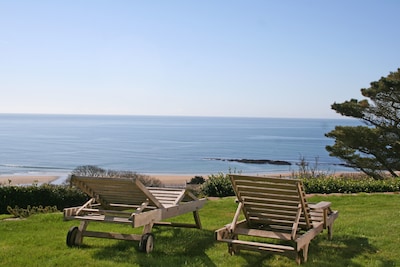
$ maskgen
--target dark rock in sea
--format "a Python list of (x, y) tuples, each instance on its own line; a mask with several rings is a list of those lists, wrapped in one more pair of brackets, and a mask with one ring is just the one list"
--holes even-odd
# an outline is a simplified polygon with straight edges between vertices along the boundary
[(215, 160), (226, 161), (243, 163), (250, 164), (263, 164), (280, 165), (292, 165), (290, 162), (279, 160), (258, 159), (230, 159), (214, 158), (210, 158), (210, 160)]

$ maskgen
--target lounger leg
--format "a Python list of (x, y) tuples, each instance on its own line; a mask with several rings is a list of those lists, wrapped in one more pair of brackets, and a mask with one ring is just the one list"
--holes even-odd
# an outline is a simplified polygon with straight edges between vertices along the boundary
[(331, 240), (332, 240), (333, 236), (333, 225), (329, 225), (327, 226), (328, 232), (328, 239)]
[(308, 257), (308, 253), (309, 243), (308, 243), (298, 250), (296, 254), (296, 263), (300, 265), (303, 262), (307, 262)]
[(86, 231), (86, 229), (89, 223), (88, 221), (81, 221), (81, 222), (78, 228), (80, 230), (77, 233), (75, 241), (75, 243), (78, 247), (79, 246), (83, 243), (84, 231)]
[(299, 252), (297, 252), (296, 257), (296, 262), (299, 266), (301, 263), (301, 253)]
[(194, 211), (193, 210), (193, 215), (196, 225), (196, 226), (198, 229), (202, 229), (202, 227), (199, 214), (198, 210)]
[[(234, 255), (236, 255), (240, 253), (240, 249), (236, 244), (228, 243), (228, 253), (233, 256)], [(238, 235), (235, 235), (235, 234), (230, 237), (234, 240), (238, 240)]]
[(149, 224), (144, 225), (142, 233), (143, 235), (149, 233), (151, 233), (152, 229), (154, 224), (153, 223), (149, 223)]

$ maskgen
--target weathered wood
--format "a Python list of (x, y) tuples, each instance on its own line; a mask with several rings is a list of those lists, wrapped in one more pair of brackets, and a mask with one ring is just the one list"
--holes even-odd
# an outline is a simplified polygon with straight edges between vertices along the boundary
[[(306, 196), (302, 182), (296, 179), (285, 179), (253, 176), (229, 175), (237, 198), (238, 207), (234, 216), (232, 223), (216, 231), (215, 236), (216, 240), (228, 243), (230, 253), (238, 252), (241, 249), (260, 251), (267, 251), (277, 253), (283, 253), (295, 257), (297, 264), (302, 260), (307, 262), (309, 242), (325, 229), (328, 229), (328, 237), (331, 238), (333, 222), (338, 216), (337, 211), (332, 211), (329, 202), (322, 202), (311, 205), (307, 204)], [(247, 241), (238, 240), (239, 235), (258, 237), (265, 238), (265, 242), (245, 240)], [(268, 239), (275, 239), (287, 242), (289, 244), (278, 244), (269, 242)], [(243, 221), (237, 222), (241, 211), (245, 217)]]
[(270, 238), (284, 240), (292, 240), (290, 229), (288, 229), (289, 231), (278, 230), (280, 231), (267, 230), (258, 228), (249, 228), (245, 220), (243, 220), (237, 224), (237, 226), (235, 229), (234, 234), (241, 235), (245, 235), (259, 237)]
[(202, 226), (199, 213), (199, 209), (196, 210), (192, 212), (193, 214), (193, 215), (195, 222), (196, 228), (201, 229), (202, 229)]
[(91, 206), (91, 204), (95, 202), (95, 198), (92, 198), (88, 201), (81, 207), (76, 211), (76, 215), (79, 215), (82, 211), (84, 209), (90, 206)]
[[(238, 205), (237, 209), (234, 216), (231, 224), (229, 228), (230, 233), (231, 232), (234, 232), (237, 225), (238, 219), (241, 212), (242, 212), (243, 204), (241, 201)], [(246, 217), (248, 217), (247, 215)]]
[(256, 250), (260, 250), (259, 249), (263, 250), (267, 250), (277, 252), (294, 251), (295, 249), (291, 246), (278, 245), (265, 243), (258, 242), (254, 242), (239, 240), (225, 239), (223, 239), (219, 241), (226, 242), (232, 244), (245, 245), (249, 247), (247, 248), (255, 247)]
[(80, 220), (81, 221), (86, 221), (91, 222), (89, 221), (100, 222), (105, 222), (123, 224), (128, 224), (132, 225), (132, 221), (128, 218), (112, 216), (100, 215), (83, 215), (79, 216), (74, 216), (68, 219)]
[(165, 226), (174, 227), (191, 228), (195, 228), (199, 229), (199, 227), (195, 224), (184, 223), (170, 222), (165, 222), (162, 221), (154, 223), (154, 225), (159, 226)]
[[(82, 206), (64, 209), (64, 220), (80, 220), (81, 222), (75, 240), (69, 242), (77, 245), (81, 244), (84, 236), (91, 237), (108, 238), (141, 241), (143, 236), (151, 233), (152, 228), (155, 224), (168, 226), (181, 227), (202, 228), (198, 211), (204, 206), (206, 199), (198, 199), (192, 194), (183, 189), (157, 188), (146, 188), (138, 179), (118, 178), (90, 177), (74, 176), (71, 177), (71, 182), (92, 198)], [(106, 232), (86, 231), (89, 222), (101, 222), (108, 223), (127, 224), (133, 227), (143, 227), (142, 235), (136, 235)], [(195, 224), (167, 222), (162, 222), (162, 220), (180, 215), (189, 212), (193, 212)]]
[(114, 239), (132, 241), (140, 241), (142, 235), (130, 234), (115, 233), (109, 232), (88, 231), (87, 231), (85, 231), (84, 230), (83, 235), (87, 237), (102, 238)]
[(198, 199), (200, 200), (190, 202), (186, 202), (182, 203), (179, 205), (172, 206), (162, 209), (162, 218), (165, 219), (178, 216), (179, 215), (194, 211), (196, 211), (202, 208), (206, 201), (206, 199)]

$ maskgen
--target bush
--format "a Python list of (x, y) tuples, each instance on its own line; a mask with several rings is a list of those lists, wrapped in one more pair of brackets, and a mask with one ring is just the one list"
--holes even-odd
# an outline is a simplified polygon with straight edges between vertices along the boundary
[(50, 206), (42, 207), (43, 206), (35, 207), (31, 207), (29, 204), (26, 209), (20, 208), (17, 206), (16, 206), (13, 208), (12, 209), (9, 205), (7, 208), (8, 212), (15, 217), (24, 218), (28, 217), (31, 215), (39, 213), (48, 213), (57, 212), (58, 210), (59, 209), (55, 206), (51, 207)]
[(220, 197), (233, 196), (235, 195), (230, 179), (225, 174), (221, 173), (214, 175), (210, 175), (208, 179), (202, 184), (201, 189), (202, 193), (207, 196), (216, 197)]
[(189, 184), (196, 185), (205, 183), (206, 180), (201, 176), (196, 176), (192, 178), (191, 179), (187, 184)]
[[(300, 178), (302, 180), (307, 194), (320, 194), (343, 193), (358, 193), (362, 192), (366, 193), (383, 192), (400, 192), (400, 178), (388, 178), (381, 180), (376, 180), (367, 176), (343, 176), (339, 177), (331, 176), (320, 176), (322, 177), (306, 178)], [(229, 178), (222, 173), (215, 175), (211, 175), (207, 181), (201, 186), (201, 191), (204, 195), (214, 197), (222, 197), (235, 195)]]
[(126, 171), (106, 170), (101, 168), (97, 166), (91, 165), (85, 165), (83, 166), (78, 166), (72, 171), (72, 175), (84, 176), (99, 177), (108, 177), (115, 178), (117, 177), (137, 179), (146, 186), (151, 187), (162, 187), (163, 185), (161, 181), (157, 178), (142, 174), (130, 171)]
[(75, 188), (64, 185), (54, 185), (44, 184), (39, 186), (35, 185), (29, 186), (0, 186), (0, 214), (7, 213), (7, 206), (13, 207), (17, 206), (22, 208), (26, 208), (29, 206), (37, 206), (35, 207), (44, 206), (56, 206), (59, 211), (67, 207), (82, 205), (88, 199), (87, 195)]
[(307, 193), (320, 193), (324, 194), (335, 193), (356, 193), (363, 192), (367, 193), (380, 192), (396, 192), (400, 191), (400, 178), (387, 178), (383, 180), (376, 180), (370, 177), (355, 178), (353, 177), (326, 177), (324, 178), (314, 178), (302, 179), (306, 192)]

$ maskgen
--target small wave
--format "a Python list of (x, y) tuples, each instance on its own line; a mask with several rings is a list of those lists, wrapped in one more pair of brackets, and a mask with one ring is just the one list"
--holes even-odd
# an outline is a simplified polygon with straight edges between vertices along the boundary
[(31, 169), (49, 170), (65, 170), (65, 168), (49, 166), (33, 166), (25, 165), (7, 164), (0, 164), (0, 167), (11, 168)]

